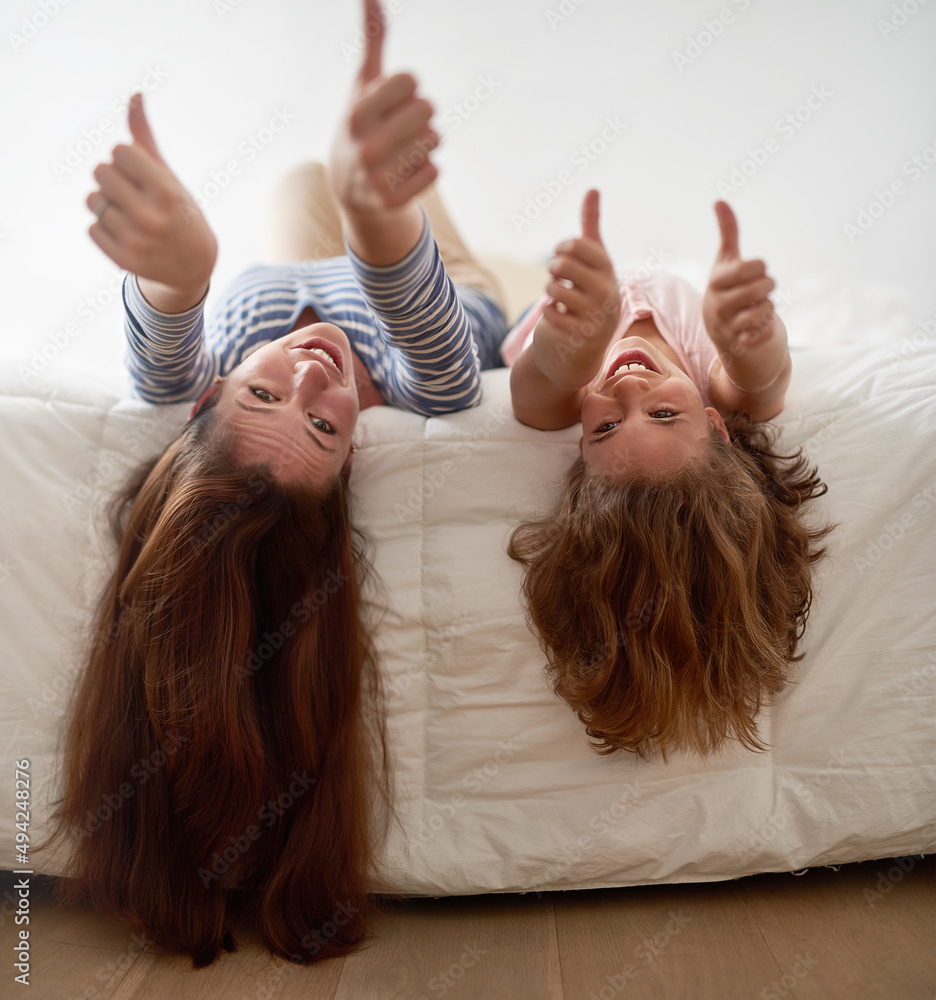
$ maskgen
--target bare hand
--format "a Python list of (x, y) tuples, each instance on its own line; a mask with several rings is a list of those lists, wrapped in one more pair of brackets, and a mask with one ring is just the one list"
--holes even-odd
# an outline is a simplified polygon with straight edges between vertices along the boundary
[(582, 236), (559, 244), (548, 268), (552, 276), (545, 290), (552, 299), (546, 306), (534, 334), (533, 348), (537, 366), (558, 386), (576, 388), (587, 383), (595, 374), (620, 318), (621, 296), (611, 260), (603, 244), (599, 229), (600, 195), (596, 189), (586, 193), (582, 208)]
[(703, 300), (703, 317), (707, 331), (721, 354), (739, 355), (748, 347), (764, 343), (773, 335), (776, 318), (773, 305), (768, 296), (775, 286), (775, 282), (767, 273), (766, 264), (761, 260), (742, 261), (739, 249), (737, 220), (731, 208), (724, 201), (714, 204), (721, 235), (721, 242)]
[(89, 229), (90, 237), (118, 266), (138, 276), (143, 294), (157, 308), (167, 312), (180, 312), (196, 304), (205, 295), (217, 255), (217, 241), (200, 210), (160, 155), (144, 112), (141, 94), (131, 97), (128, 109), (128, 122), (132, 138), (132, 145), (117, 145), (112, 152), (112, 162), (98, 165), (93, 174), (100, 188), (88, 196), (87, 205), (99, 218)]
[(336, 134), (331, 151), (331, 177), (337, 198), (346, 212), (358, 214), (396, 208), (406, 204), (435, 180), (437, 171), (428, 154), (439, 145), (439, 137), (431, 126), (432, 106), (417, 94), (417, 83), (411, 75), (403, 73), (384, 78), (382, 68), (382, 53), (385, 34), (385, 16), (378, 0), (364, 0), (365, 47), (363, 60), (354, 85), (348, 110)]

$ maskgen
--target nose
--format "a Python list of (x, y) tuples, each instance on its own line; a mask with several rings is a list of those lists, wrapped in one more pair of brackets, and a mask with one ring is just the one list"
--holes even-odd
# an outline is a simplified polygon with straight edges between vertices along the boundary
[(649, 390), (652, 384), (649, 378), (641, 374), (628, 374), (620, 377), (617, 382), (613, 385), (611, 391), (613, 397), (622, 399), (631, 398)]
[(327, 387), (331, 380), (331, 374), (324, 363), (313, 360), (304, 360), (296, 363), (294, 367), (294, 383), (300, 395), (307, 398), (311, 394), (316, 394)]

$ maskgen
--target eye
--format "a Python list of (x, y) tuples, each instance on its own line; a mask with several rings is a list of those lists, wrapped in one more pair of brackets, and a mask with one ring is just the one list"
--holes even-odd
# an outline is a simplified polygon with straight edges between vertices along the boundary
[(335, 434), (336, 432), (334, 428), (326, 421), (320, 418), (314, 417), (316, 418), (312, 418), (312, 423), (315, 428), (326, 434)]
[(596, 428), (593, 433), (598, 434), (603, 434), (608, 432), (618, 425), (618, 421), (611, 421), (602, 424)]
[(669, 410), (663, 409), (650, 413), (651, 418), (656, 419), (668, 419), (676, 416), (677, 412)]
[(275, 402), (275, 397), (266, 390), (258, 387), (250, 387), (250, 392), (262, 401), (265, 402)]

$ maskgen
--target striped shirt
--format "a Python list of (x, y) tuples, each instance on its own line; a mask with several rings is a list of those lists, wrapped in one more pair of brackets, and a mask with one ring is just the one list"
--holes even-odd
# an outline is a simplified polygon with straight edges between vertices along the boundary
[(312, 307), (320, 320), (342, 328), (386, 404), (427, 416), (475, 407), (481, 400), (480, 370), (503, 365), (498, 350), (507, 330), (502, 310), (477, 288), (454, 286), (446, 273), (427, 221), (419, 242), (401, 262), (389, 267), (371, 267), (347, 250), (347, 256), (249, 268), (228, 287), (205, 320), (204, 301), (183, 314), (168, 315), (153, 309), (141, 294), (134, 274), (126, 275), (123, 290), (128, 346), (127, 364), (136, 394), (151, 403), (173, 403), (197, 399), (217, 375), (226, 376), (252, 350), (289, 333), (305, 308)]

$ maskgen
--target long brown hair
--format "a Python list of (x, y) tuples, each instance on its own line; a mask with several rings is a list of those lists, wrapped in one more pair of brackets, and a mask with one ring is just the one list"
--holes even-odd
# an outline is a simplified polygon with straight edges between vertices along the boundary
[(191, 955), (196, 967), (207, 964), (233, 944), (234, 920), (249, 918), (274, 953), (297, 961), (345, 954), (363, 938), (379, 814), (375, 807), (386, 794), (385, 745), (374, 651), (361, 621), (361, 582), (368, 569), (362, 540), (350, 523), (346, 474), (322, 494), (275, 482), (264, 466), (238, 467), (229, 456), (209, 404), (159, 458), (141, 469), (118, 499), (113, 515), (120, 553), (95, 619), (87, 662), (72, 703), (65, 742), (64, 793), (56, 814), (56, 836), (66, 839), (73, 850), (61, 893), (127, 920), (163, 948)]
[(801, 504), (827, 490), (801, 454), (782, 456), (774, 452), (775, 429), (736, 413), (727, 421), (732, 446), (713, 433), (706, 455), (665, 477), (638, 478), (622, 483), (588, 473), (581, 458), (569, 470), (559, 508), (547, 517), (522, 523), (513, 533), (507, 551), (526, 568), (523, 587), (529, 620), (540, 638), (555, 691), (577, 712), (599, 754), (625, 750), (644, 758), (683, 749), (709, 754), (727, 739), (735, 739), (748, 749), (765, 750), (754, 720), (762, 705), (784, 686), (812, 601), (811, 567), (825, 552), (815, 544), (832, 528), (808, 528), (802, 519)]

